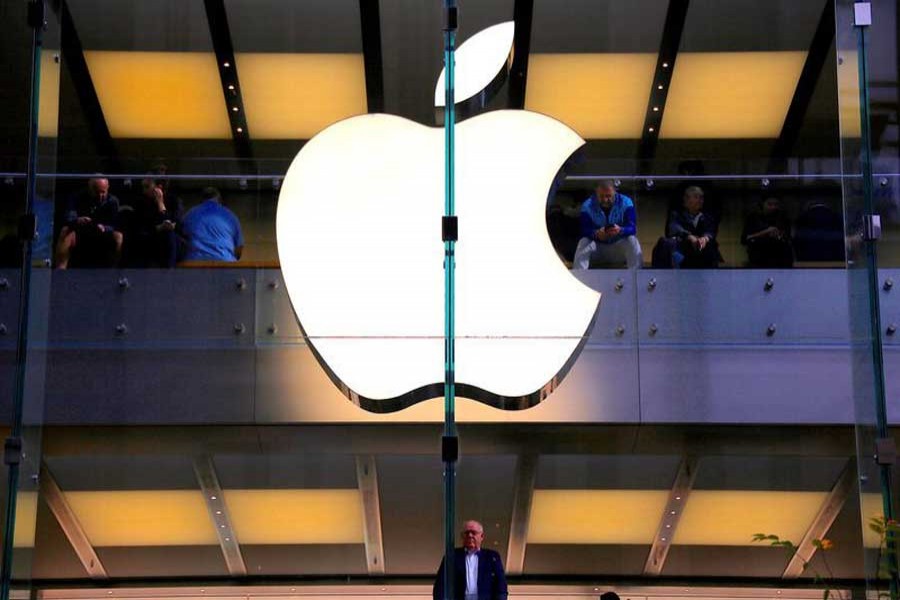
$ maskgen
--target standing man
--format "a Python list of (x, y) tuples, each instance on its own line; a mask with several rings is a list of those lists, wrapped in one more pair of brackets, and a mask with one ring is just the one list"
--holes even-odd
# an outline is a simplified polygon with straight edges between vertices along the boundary
[[(461, 534), (463, 547), (455, 549), (454, 562), (454, 600), (507, 600), (508, 592), (503, 565), (498, 552), (488, 549), (482, 549), (484, 534), (483, 526), (476, 520), (465, 521)], [(433, 588), (433, 600), (444, 600), (444, 564), (442, 560)]]
[(608, 180), (602, 180), (597, 186), (593, 194), (583, 202), (580, 213), (581, 238), (578, 243), (573, 260), (573, 269), (588, 269), (592, 260), (632, 268), (639, 268), (642, 264), (642, 251), (636, 236), (636, 213), (633, 201), (627, 196), (616, 191), (614, 183)]
[(222, 205), (220, 193), (214, 188), (203, 189), (203, 203), (193, 208), (185, 215), (182, 225), (182, 233), (187, 241), (186, 261), (198, 260), (213, 261), (234, 262), (240, 259), (244, 244), (239, 220), (232, 211)]

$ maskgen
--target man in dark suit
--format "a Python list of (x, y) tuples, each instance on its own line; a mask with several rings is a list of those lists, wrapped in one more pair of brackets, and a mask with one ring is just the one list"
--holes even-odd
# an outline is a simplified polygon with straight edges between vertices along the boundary
[(713, 217), (703, 212), (704, 196), (702, 189), (696, 186), (690, 186), (685, 190), (682, 201), (682, 210), (671, 213), (666, 235), (675, 242), (676, 248), (673, 254), (673, 266), (685, 268), (716, 268), (719, 261), (718, 245), (716, 239), (718, 224)]
[[(464, 524), (462, 534), (463, 547), (455, 549), (454, 562), (454, 600), (507, 600), (508, 592), (503, 565), (499, 555), (496, 551), (481, 548), (484, 538), (484, 528), (479, 522), (470, 520)], [(445, 566), (442, 560), (433, 588), (433, 600), (451, 600), (444, 597), (444, 572)]]

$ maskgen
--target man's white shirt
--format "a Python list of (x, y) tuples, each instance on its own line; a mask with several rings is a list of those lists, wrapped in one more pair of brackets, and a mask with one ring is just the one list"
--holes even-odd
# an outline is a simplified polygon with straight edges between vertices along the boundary
[(465, 558), (466, 564), (466, 588), (465, 595), (468, 597), (477, 597), (478, 593), (477, 585), (478, 571), (478, 565), (479, 561), (477, 551), (468, 551), (467, 549)]

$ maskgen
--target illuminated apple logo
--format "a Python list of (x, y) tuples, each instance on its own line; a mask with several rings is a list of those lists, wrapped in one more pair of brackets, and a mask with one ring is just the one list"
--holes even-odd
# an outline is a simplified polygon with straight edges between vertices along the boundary
[[(444, 131), (383, 113), (350, 118), (326, 128), (307, 143), (292, 162), (282, 185), (276, 219), (278, 249), (284, 280), (304, 336), (329, 376), (353, 402), (372, 412), (391, 412), (443, 394), (443, 246), (440, 229), (444, 203)], [(562, 164), (584, 141), (568, 127), (546, 116), (526, 111), (502, 110), (479, 115), (456, 126), (456, 208), (459, 219), (459, 241), (456, 246), (456, 377), (458, 394), (507, 410), (534, 406), (557, 386), (581, 350), (599, 304), (600, 295), (574, 278), (557, 257), (546, 231), (545, 214), (548, 187)], [(457, 70), (462, 74), (469, 64), (458, 59)]]

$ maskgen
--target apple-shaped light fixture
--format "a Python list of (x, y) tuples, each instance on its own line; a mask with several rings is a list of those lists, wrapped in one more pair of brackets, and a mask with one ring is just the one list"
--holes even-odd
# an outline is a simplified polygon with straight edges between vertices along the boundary
[[(325, 129), (306, 144), (293, 161), (282, 183), (276, 218), (278, 249), (284, 280), (302, 331), (322, 366), (350, 399), (371, 412), (389, 412), (443, 394), (443, 245), (440, 232), (444, 198), (444, 138), (442, 128), (427, 127), (396, 116), (373, 114), (346, 119)], [(459, 240), (456, 246), (456, 393), (505, 409), (533, 407), (559, 383), (583, 345), (599, 304), (600, 295), (574, 278), (559, 259), (547, 235), (545, 212), (549, 187), (562, 163), (585, 142), (573, 131), (554, 119), (528, 111), (499, 110), (474, 117), (456, 126), (456, 211), (459, 221)]]

